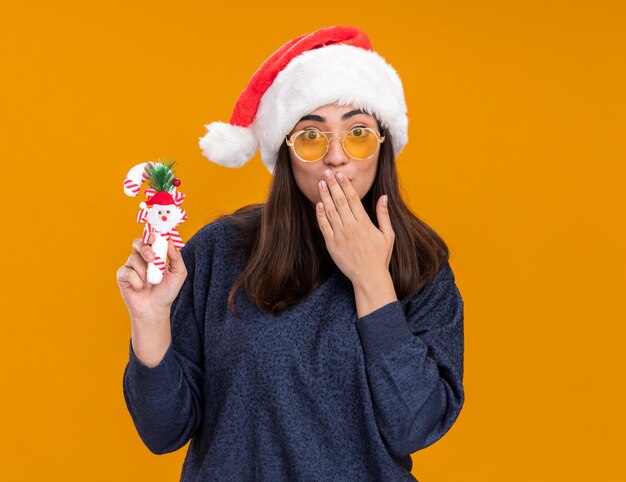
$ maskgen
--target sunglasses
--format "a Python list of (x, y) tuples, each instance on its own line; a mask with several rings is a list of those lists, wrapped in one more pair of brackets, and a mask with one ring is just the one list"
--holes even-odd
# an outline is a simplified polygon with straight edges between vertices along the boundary
[[(325, 156), (328, 151), (330, 143), (330, 139), (326, 134), (334, 134), (331, 132), (325, 132), (314, 129), (299, 130), (286, 138), (287, 145), (292, 148), (295, 155), (303, 162), (314, 162), (319, 160)], [(372, 156), (377, 149), (380, 143), (384, 142), (385, 137), (381, 137), (377, 131), (371, 128), (358, 126), (342, 132), (341, 143), (343, 150), (349, 157), (360, 160), (366, 159)]]

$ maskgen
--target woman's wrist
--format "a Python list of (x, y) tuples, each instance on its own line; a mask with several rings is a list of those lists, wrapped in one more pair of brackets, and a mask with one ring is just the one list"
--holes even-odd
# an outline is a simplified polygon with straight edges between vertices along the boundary
[(131, 320), (133, 325), (146, 326), (154, 325), (165, 321), (169, 321), (171, 310), (171, 305), (161, 307), (157, 307), (141, 313), (135, 313), (129, 312)]
[(365, 281), (353, 284), (355, 295), (355, 302), (358, 319), (367, 315), (393, 301), (397, 301), (397, 296), (391, 275), (388, 270), (377, 276), (372, 276)]
[(161, 361), (171, 342), (170, 314), (169, 309), (160, 313), (155, 313), (141, 317), (131, 317), (132, 321), (132, 331), (131, 340), (133, 351), (141, 363), (149, 367), (157, 366)]

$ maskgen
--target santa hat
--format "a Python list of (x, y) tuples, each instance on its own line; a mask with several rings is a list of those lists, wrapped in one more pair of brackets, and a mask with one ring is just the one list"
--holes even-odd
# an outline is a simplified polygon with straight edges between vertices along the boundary
[(365, 31), (349, 26), (333, 26), (296, 37), (273, 53), (257, 70), (238, 99), (229, 122), (212, 122), (206, 126), (208, 132), (198, 141), (203, 153), (211, 161), (226, 167), (241, 167), (251, 159), (260, 147), (262, 161), (269, 171), (273, 173), (278, 151), (286, 136), (303, 116), (326, 104), (352, 105), (374, 115), (390, 135), (395, 155), (399, 154), (408, 141), (408, 121), (402, 84), (395, 70), (373, 49)]
[(155, 205), (153, 204), (162, 205), (169, 205), (176, 204), (173, 197), (169, 192), (163, 191), (159, 191), (153, 196), (148, 200), (146, 202), (147, 205)]

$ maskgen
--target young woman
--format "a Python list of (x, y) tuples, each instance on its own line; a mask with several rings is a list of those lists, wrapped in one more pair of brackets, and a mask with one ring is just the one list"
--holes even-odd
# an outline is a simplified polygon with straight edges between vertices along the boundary
[(395, 160), (407, 141), (406, 107), (401, 83), (392, 67), (373, 51), (364, 31), (350, 27), (330, 27), (293, 39), (267, 59), (242, 92), (229, 123), (212, 122), (200, 144), (208, 159), (231, 168), (243, 165), (260, 149), (262, 160), (273, 176), (267, 203), (242, 208), (201, 228), (179, 252), (169, 243), (170, 264), (160, 285), (145, 283), (150, 247), (137, 238), (126, 264), (118, 270), (117, 279), (133, 325), (128, 361), (123, 378), (124, 397), (139, 435), (150, 450), (158, 454), (175, 451), (191, 440), (180, 480), (241, 481), (413, 481), (411, 454), (438, 441), (456, 421), (463, 405), (463, 301), (455, 283), (446, 243), (406, 207), (400, 195)]

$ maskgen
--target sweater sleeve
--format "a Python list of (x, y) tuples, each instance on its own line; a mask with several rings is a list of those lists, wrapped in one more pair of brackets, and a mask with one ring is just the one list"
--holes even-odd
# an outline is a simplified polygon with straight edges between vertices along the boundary
[(447, 262), (433, 280), (410, 299), (404, 309), (400, 300), (392, 302), (357, 320), (356, 327), (363, 347), (367, 373), (377, 425), (390, 453), (399, 456), (409, 455), (436, 442), (449, 430), (459, 415), (464, 402), (463, 373), (464, 329), (463, 301), (455, 283), (454, 276)]
[(202, 367), (203, 363), (202, 330), (197, 321), (204, 319), (200, 315), (203, 311), (201, 291), (203, 284), (198, 278), (200, 273), (196, 261), (198, 239), (197, 234), (182, 248), (181, 252), (188, 274), (179, 293), (171, 306), (170, 317), (172, 340), (160, 364), (154, 367), (148, 367), (140, 362), (133, 352), (131, 339), (128, 362), (123, 374), (123, 391), (126, 404), (139, 436), (150, 451), (156, 454), (163, 454), (175, 451), (187, 443), (201, 424), (203, 401), (203, 382)]

